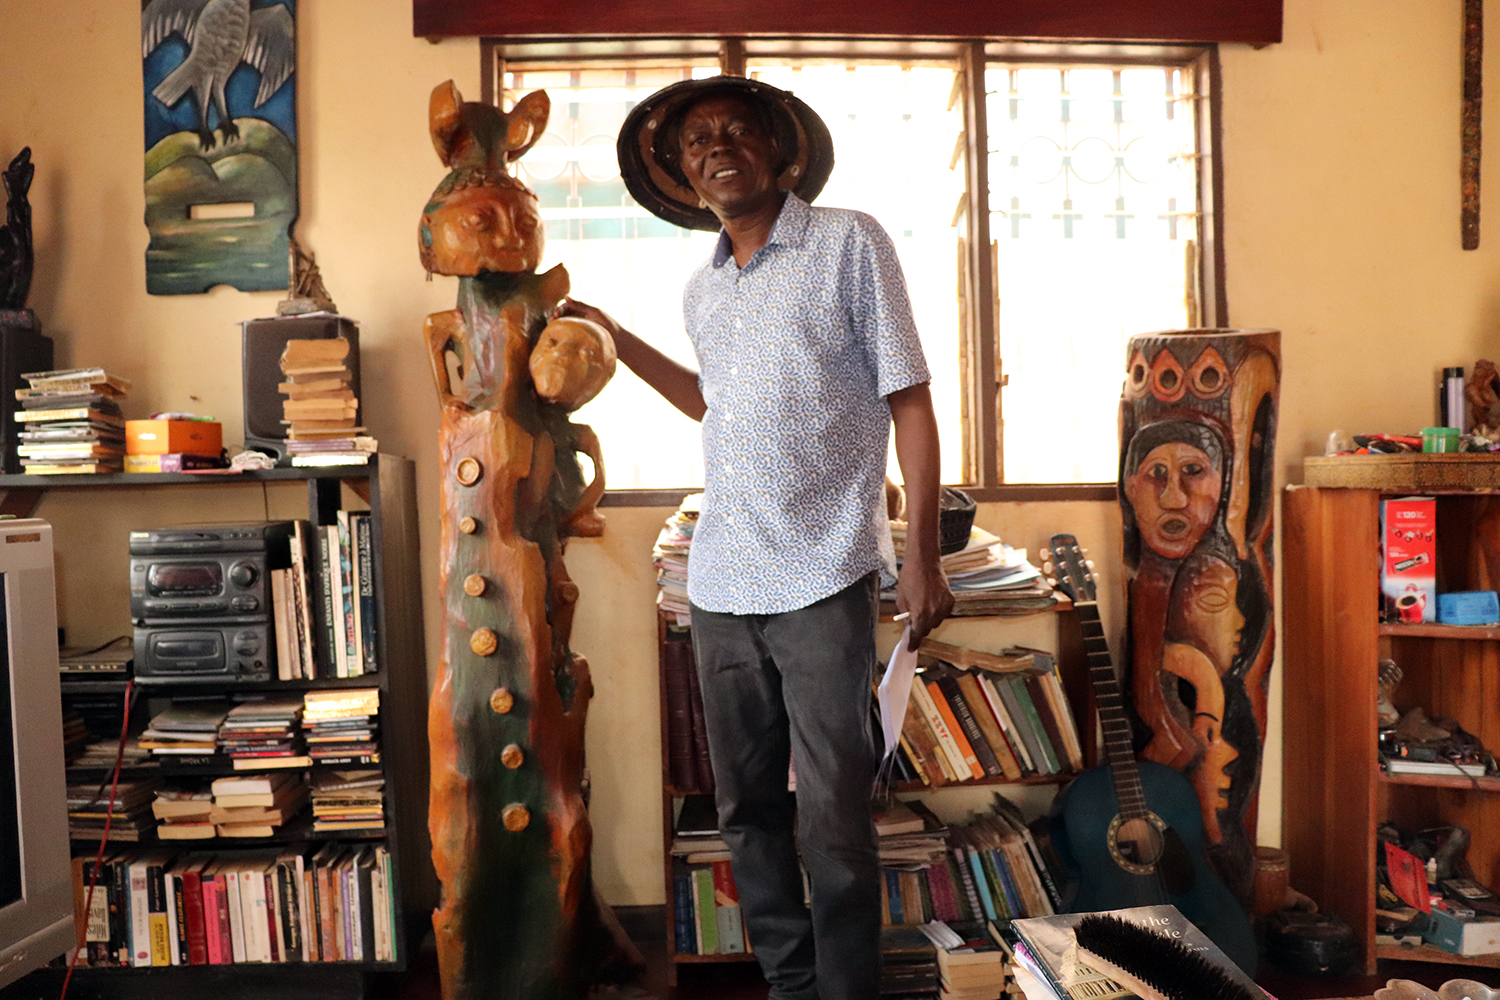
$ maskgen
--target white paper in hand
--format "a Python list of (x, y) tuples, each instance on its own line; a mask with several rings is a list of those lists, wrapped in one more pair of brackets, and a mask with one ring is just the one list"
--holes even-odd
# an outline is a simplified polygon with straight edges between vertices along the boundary
[(886, 670), (878, 688), (878, 698), (885, 743), (884, 756), (888, 758), (894, 753), (905, 717), (917, 663), (917, 652), (908, 648), (911, 636), (911, 629), (909, 624), (904, 630), (892, 654)]

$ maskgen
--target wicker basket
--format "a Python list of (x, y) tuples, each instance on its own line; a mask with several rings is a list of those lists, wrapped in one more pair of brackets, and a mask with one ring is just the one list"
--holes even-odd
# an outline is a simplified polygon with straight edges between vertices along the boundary
[(960, 551), (967, 545), (975, 517), (976, 503), (969, 495), (953, 487), (943, 487), (940, 496), (940, 554), (945, 555)]

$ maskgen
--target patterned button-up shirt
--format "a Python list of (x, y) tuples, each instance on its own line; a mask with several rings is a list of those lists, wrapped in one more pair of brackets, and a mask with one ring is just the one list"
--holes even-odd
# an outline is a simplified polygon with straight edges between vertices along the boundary
[(808, 606), (881, 567), (881, 536), (888, 537), (883, 490), (890, 425), (889, 393), (930, 381), (893, 242), (877, 222), (861, 212), (811, 207), (789, 193), (769, 238), (742, 269), (736, 264), (728, 234), (721, 232), (716, 252), (688, 281), (684, 295), (685, 325), (697, 355), (706, 410), (702, 424), (706, 477), (704, 502), (691, 549), (688, 590), (692, 603), (706, 610), (738, 614), (778, 613)]

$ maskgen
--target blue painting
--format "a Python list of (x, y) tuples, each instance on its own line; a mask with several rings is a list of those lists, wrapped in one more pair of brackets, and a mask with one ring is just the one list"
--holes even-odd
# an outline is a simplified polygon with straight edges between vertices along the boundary
[(142, 27), (146, 222), (151, 235), (146, 264), (148, 293), (163, 295), (201, 293), (220, 283), (246, 291), (287, 289), (289, 277), (289, 231), (297, 216), (298, 188), (295, 99), (295, 0), (143, 0)]

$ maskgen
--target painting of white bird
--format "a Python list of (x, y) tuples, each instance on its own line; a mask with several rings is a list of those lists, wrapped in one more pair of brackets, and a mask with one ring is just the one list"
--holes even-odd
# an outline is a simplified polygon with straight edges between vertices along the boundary
[(238, 129), (226, 104), (225, 88), (229, 78), (242, 62), (251, 66), (261, 75), (253, 106), (258, 109), (283, 85), (295, 68), (294, 21), (286, 6), (279, 4), (252, 9), (251, 0), (149, 0), (142, 10), (142, 57), (147, 58), (165, 39), (177, 34), (190, 46), (186, 59), (152, 90), (152, 96), (171, 108), (191, 92), (198, 111), (197, 133), (204, 149), (213, 148), (217, 138), (208, 125), (210, 101), (218, 113), (219, 127), (226, 141), (239, 137)]

